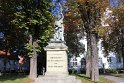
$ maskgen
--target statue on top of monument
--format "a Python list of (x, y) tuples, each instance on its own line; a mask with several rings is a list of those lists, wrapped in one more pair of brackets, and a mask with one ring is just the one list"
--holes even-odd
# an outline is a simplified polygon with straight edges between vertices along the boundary
[(58, 3), (60, 8), (60, 13), (57, 15), (57, 19), (55, 21), (55, 25), (54, 23), (55, 27), (54, 40), (57, 41), (64, 41), (64, 27), (63, 22), (64, 16), (62, 10), (63, 12), (62, 7), (60, 3)]

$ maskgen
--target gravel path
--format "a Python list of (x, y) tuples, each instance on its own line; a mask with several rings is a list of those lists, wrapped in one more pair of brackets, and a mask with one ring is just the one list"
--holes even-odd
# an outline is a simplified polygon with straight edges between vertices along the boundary
[(105, 78), (113, 81), (116, 83), (124, 83), (124, 78), (116, 77), (108, 75), (104, 75)]

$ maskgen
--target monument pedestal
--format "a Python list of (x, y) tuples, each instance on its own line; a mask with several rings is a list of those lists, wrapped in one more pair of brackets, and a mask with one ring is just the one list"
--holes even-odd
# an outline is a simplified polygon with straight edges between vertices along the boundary
[(42, 77), (42, 79), (41, 83), (76, 83), (76, 78), (74, 76), (60, 77), (55, 76), (51, 77), (45, 76), (46, 77)]
[(68, 73), (68, 67), (67, 52), (67, 46), (62, 42), (50, 42), (52, 43), (48, 43), (50, 44), (43, 49), (45, 50), (47, 54), (47, 58), (46, 62), (47, 60), (46, 64), (47, 63), (45, 76), (41, 78), (43, 79), (42, 80), (41, 83), (76, 83), (76, 78), (73, 76), (69, 76)]

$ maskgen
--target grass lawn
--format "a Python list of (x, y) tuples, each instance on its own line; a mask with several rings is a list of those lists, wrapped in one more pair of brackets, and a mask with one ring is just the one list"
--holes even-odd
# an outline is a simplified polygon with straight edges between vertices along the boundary
[(11, 74), (8, 74), (0, 76), (0, 83), (31, 83), (32, 79), (31, 81), (26, 75), (21, 75), (13, 74), (15, 75)]
[[(0, 83), (30, 83), (33, 81), (31, 80), (25, 75), (20, 75), (14, 74), (16, 75), (12, 74), (8, 74), (0, 76)], [(81, 79), (82, 81), (82, 83), (95, 83), (93, 82), (87, 77), (83, 74), (78, 74), (80, 75), (75, 75), (77, 79)], [(104, 78), (105, 77), (100, 76), (100, 81), (97, 83), (115, 83), (111, 81)]]
[(124, 78), (124, 74), (112, 74), (113, 76), (118, 77)]
[[(77, 80), (78, 79), (81, 79), (82, 81), (82, 83), (95, 83), (93, 82), (92, 82), (90, 78), (87, 77), (83, 74), (79, 74), (81, 75), (76, 75)], [(115, 83), (113, 81), (105, 79), (103, 76), (100, 76), (100, 81), (96, 83)]]

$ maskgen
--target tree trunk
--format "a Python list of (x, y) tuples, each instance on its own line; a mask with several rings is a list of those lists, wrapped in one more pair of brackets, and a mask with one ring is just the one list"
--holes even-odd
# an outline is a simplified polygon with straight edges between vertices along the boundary
[(34, 55), (30, 58), (30, 73), (29, 77), (32, 79), (37, 78), (37, 57), (38, 56)]
[(29, 78), (33, 79), (36, 78), (37, 78), (37, 54), (36, 50), (37, 42), (36, 40), (33, 41), (32, 35), (29, 35), (30, 40), (29, 41), (30, 44), (33, 45), (33, 54), (31, 58), (30, 59), (30, 71)]
[(123, 70), (124, 68), (124, 54), (122, 55), (123, 61)]
[(5, 51), (4, 64), (4, 68), (3, 72), (6, 74), (7, 61), (7, 58), (8, 48), (7, 44), (8, 46), (8, 42), (6, 38), (5, 41)]
[(122, 41), (122, 45), (121, 52), (122, 50), (121, 54), (122, 53), (123, 65), (123, 69), (124, 67), (124, 49), (123, 45), (124, 46)]
[(124, 32), (121, 28), (121, 51), (123, 62), (123, 69), (124, 67), (124, 35), (123, 37)]
[(123, 64), (123, 69), (124, 67), (124, 35), (123, 37), (124, 32), (121, 30), (122, 33), (121, 38), (122, 36), (121, 42), (122, 40), (121, 44), (122, 42), (121, 52), (122, 50), (121, 54), (122, 52)]
[(91, 47), (90, 49), (91, 42), (90, 37), (90, 33), (87, 33), (87, 48), (86, 61), (86, 75), (87, 77), (91, 77)]
[(92, 33), (91, 34), (91, 73), (92, 73), (91, 77), (92, 81), (96, 81), (95, 82), (99, 81), (99, 75), (98, 62), (98, 55), (97, 42), (96, 34)]

